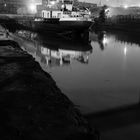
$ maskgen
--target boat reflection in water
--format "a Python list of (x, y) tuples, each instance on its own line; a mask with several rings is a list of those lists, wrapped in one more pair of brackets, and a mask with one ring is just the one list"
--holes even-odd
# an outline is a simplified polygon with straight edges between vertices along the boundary
[[(44, 71), (50, 72), (53, 77), (62, 91), (64, 93), (72, 100), (74, 104), (80, 106), (80, 109), (83, 114), (91, 114), (97, 112), (103, 111), (116, 108), (139, 103), (139, 89), (140, 77), (139, 73), (140, 69), (140, 42), (137, 38), (137, 34), (135, 37), (131, 37), (132, 35), (125, 34), (121, 33), (105, 32), (90, 33), (91, 45), (87, 45), (80, 43), (76, 42), (72, 42), (54, 38), (47, 36), (41, 36), (38, 34), (22, 31), (18, 31), (17, 34), (13, 37), (15, 41), (19, 43), (20, 46), (35, 58), (35, 59), (41, 66)], [(92, 47), (94, 51), (92, 53)]]
[(46, 64), (50, 66), (61, 66), (66, 64), (70, 64), (72, 60), (76, 60), (82, 63), (88, 63), (88, 57), (89, 59), (88, 55), (92, 52), (89, 51), (85, 52), (80, 51), (68, 50), (60, 49), (56, 50), (52, 50), (44, 47), (41, 47), (41, 54), (44, 55)]
[(89, 60), (89, 56), (92, 52), (92, 48), (91, 46), (87, 44), (83, 44), (76, 42), (71, 42), (67, 40), (66, 41), (62, 39), (63, 40), (61, 40), (57, 38), (53, 38), (41, 36), (36, 33), (31, 32), (22, 30), (19, 31), (18, 30), (14, 36), (13, 35), (14, 40), (18, 42), (23, 49), (25, 50), (35, 58), (40, 64), (45, 71), (47, 67), (65, 66), (69, 65), (73, 62), (71, 61), (76, 61), (85, 64), (87, 64)]

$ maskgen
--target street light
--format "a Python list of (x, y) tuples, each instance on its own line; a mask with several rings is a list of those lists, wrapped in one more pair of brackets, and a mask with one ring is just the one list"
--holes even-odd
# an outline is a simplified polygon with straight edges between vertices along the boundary
[(124, 8), (127, 9), (128, 7), (128, 5), (124, 5)]
[(29, 6), (29, 11), (30, 9), (31, 13), (36, 13), (36, 5), (33, 3), (32, 2)]
[(54, 1), (50, 1), (50, 4), (53, 5), (57, 2)]

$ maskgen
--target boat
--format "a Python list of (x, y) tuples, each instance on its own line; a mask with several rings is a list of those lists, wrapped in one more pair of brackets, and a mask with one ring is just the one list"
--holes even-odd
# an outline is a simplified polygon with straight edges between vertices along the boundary
[(73, 0), (67, 0), (59, 1), (59, 5), (61, 1), (61, 6), (59, 6), (61, 8), (56, 8), (55, 3), (56, 5), (58, 4), (58, 0), (57, 1), (53, 0), (53, 1), (51, 0), (45, 9), (41, 11), (41, 17), (35, 17), (34, 20), (30, 21), (29, 26), (35, 31), (43, 33), (48, 32), (53, 32), (59, 34), (64, 33), (66, 34), (72, 32), (80, 33), (80, 34), (85, 32), (85, 31), (89, 29), (93, 22), (90, 17), (90, 13), (89, 11), (85, 11), (84, 13), (80, 11), (73, 11)]

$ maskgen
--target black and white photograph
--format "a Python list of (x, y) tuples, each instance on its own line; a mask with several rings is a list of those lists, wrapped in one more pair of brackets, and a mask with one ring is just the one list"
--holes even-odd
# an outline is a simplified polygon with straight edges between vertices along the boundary
[(140, 140), (140, 0), (0, 0), (0, 140)]

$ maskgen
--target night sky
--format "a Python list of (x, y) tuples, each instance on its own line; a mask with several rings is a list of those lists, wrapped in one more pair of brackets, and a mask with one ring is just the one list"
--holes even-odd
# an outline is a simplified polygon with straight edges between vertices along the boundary
[(140, 5), (140, 0), (79, 0), (79, 1), (90, 2), (99, 4), (100, 2), (101, 1), (103, 5), (104, 4), (115, 6), (125, 5), (130, 6), (136, 6)]

